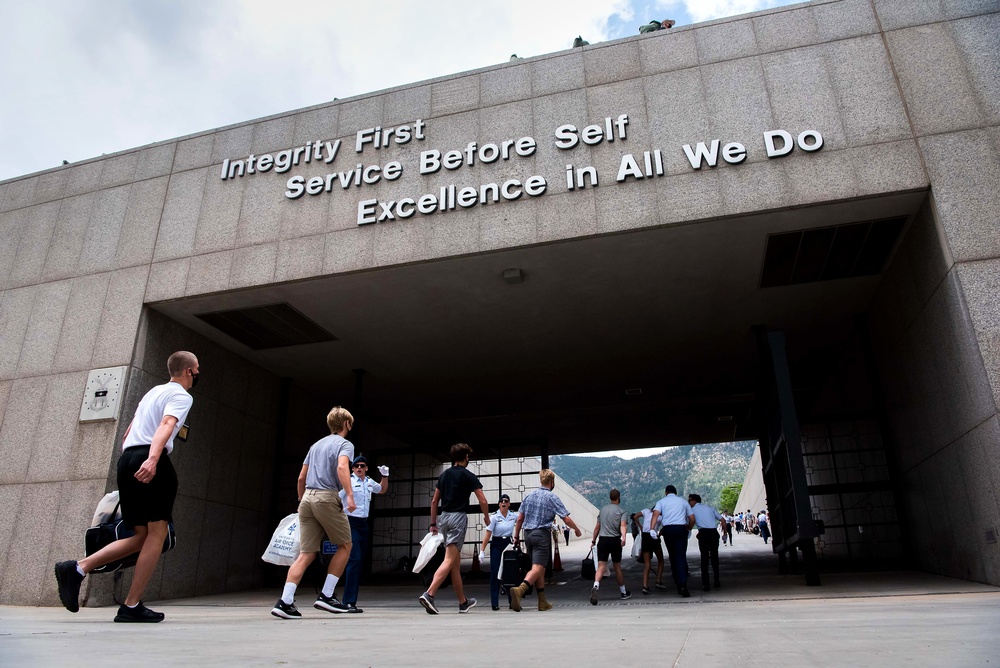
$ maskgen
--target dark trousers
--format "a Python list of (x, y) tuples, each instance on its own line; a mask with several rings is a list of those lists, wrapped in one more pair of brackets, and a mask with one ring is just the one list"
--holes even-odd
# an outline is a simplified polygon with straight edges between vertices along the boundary
[(686, 556), (688, 529), (686, 525), (664, 525), (661, 532), (669, 557), (673, 581), (679, 587), (686, 586), (688, 577), (688, 565)]
[(512, 543), (510, 537), (492, 537), (490, 544), (490, 572), (491, 570), (490, 582), (491, 604), (494, 608), (499, 606), (499, 595), (501, 587), (501, 583), (498, 576), (501, 563), (503, 550)]
[(715, 583), (719, 583), (719, 549), (720, 537), (717, 531), (713, 529), (699, 529), (697, 536), (701, 558), (701, 570), (702, 584), (704, 589), (708, 589), (710, 584), (709, 579), (709, 565), (710, 563), (713, 574)]
[(343, 604), (357, 604), (363, 557), (367, 550), (369, 528), (367, 518), (359, 518), (348, 516), (349, 522), (351, 527), (352, 545), (350, 556), (345, 571), (343, 580), (344, 584)]
[(767, 543), (770, 536), (770, 533), (768, 523), (765, 521), (759, 523), (760, 531), (762, 537), (765, 543)]

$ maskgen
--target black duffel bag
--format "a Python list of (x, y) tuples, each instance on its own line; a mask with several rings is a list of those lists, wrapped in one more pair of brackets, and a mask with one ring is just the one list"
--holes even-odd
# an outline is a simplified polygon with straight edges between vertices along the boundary
[[(122, 520), (117, 518), (120, 504), (116, 505), (110, 516), (112, 519), (97, 526), (88, 528), (85, 533), (85, 556), (90, 556), (114, 542), (135, 535), (133, 529), (125, 526)], [(94, 569), (91, 573), (108, 573), (136, 565), (139, 551), (132, 554)], [(172, 549), (176, 544), (176, 537), (173, 524), (171, 520), (168, 524), (168, 532), (161, 553)]]

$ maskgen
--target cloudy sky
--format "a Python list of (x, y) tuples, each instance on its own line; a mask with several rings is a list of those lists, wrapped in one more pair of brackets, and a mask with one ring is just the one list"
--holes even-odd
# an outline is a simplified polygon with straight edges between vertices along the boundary
[(791, 0), (404, 0), (325, 0), (0, 0), (0, 20), (5, 30), (0, 45), (0, 180), (155, 142), (294, 109), (508, 61), (509, 55), (532, 56), (567, 49), (578, 34), (592, 43), (632, 35), (651, 18), (673, 18), (680, 25), (790, 4)]

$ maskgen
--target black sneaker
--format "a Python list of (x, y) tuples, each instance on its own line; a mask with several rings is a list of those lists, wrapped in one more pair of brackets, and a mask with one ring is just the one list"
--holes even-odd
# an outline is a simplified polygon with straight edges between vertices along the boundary
[(129, 608), (124, 604), (120, 605), (118, 612), (114, 619), (115, 622), (122, 623), (157, 623), (162, 621), (165, 617), (164, 613), (155, 612), (149, 609), (140, 601), (135, 608)]
[(435, 605), (433, 596), (426, 592), (424, 592), (419, 598), (418, 600), (428, 613), (433, 615), (438, 614), (438, 610)]
[(590, 601), (591, 605), (598, 605), (598, 588), (594, 587), (592, 590), (590, 597)]
[(666, 590), (667, 588), (668, 587), (661, 582), (655, 582), (655, 588), (661, 590)]
[(630, 591), (626, 590), (625, 592), (620, 594), (620, 600), (626, 600), (630, 599), (632, 595)]
[(679, 592), (682, 597), (687, 598), (691, 596), (691, 595), (686, 585), (683, 585), (679, 588)]
[(351, 603), (346, 604), (348, 614), (349, 613), (355, 613), (353, 614), (363, 613), (363, 609), (358, 608), (355, 604)]
[(652, 593), (650, 589), (649, 588), (644, 586), (642, 589), (642, 593), (645, 595), (649, 595)]
[(284, 619), (301, 619), (302, 615), (297, 609), (294, 604), (286, 604), (279, 598), (271, 611), (271, 615)]
[(333, 613), (342, 613), (349, 612), (348, 607), (342, 603), (334, 596), (328, 597), (320, 593), (314, 604), (314, 608)]
[(467, 597), (465, 603), (459, 604), (459, 613), (466, 613), (470, 611), (477, 603), (477, 599), (472, 597)]
[(492, 606), (492, 610), (494, 611), (498, 611), (501, 609), (500, 606)]
[(60, 599), (65, 608), (74, 614), (79, 611), (79, 589), (84, 578), (77, 570), (77, 561), (71, 560), (56, 563), (54, 569)]

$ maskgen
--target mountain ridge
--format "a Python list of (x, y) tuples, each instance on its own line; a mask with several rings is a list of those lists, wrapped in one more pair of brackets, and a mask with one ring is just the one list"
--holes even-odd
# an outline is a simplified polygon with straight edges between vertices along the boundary
[(673, 484), (684, 498), (690, 493), (700, 494), (704, 502), (716, 508), (719, 503), (721, 490), (728, 485), (743, 482), (757, 441), (734, 442), (672, 447), (660, 454), (626, 460), (618, 456), (596, 457), (573, 455), (554, 456), (549, 459), (552, 470), (599, 509), (608, 503), (610, 489), (617, 488), (621, 493), (622, 503), (631, 513), (653, 505), (662, 496), (665, 485)]

